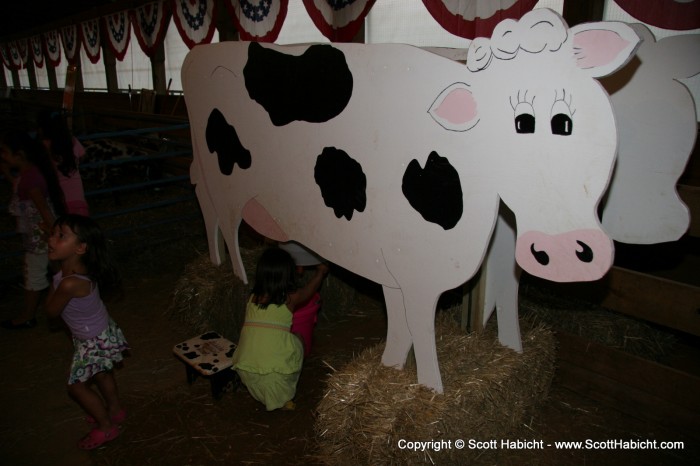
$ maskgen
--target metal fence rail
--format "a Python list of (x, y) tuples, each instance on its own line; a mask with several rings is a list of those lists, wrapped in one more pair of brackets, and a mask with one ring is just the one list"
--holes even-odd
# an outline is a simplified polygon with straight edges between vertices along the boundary
[[(196, 206), (195, 197), (188, 175), (165, 174), (162, 178), (138, 182), (131, 182), (117, 176), (112, 180), (109, 186), (87, 190), (84, 195), (90, 200), (91, 216), (102, 224), (107, 237), (112, 240), (132, 234), (140, 233), (139, 241), (144, 241), (144, 232), (166, 226), (176, 226), (201, 218), (201, 214)], [(153, 162), (158, 163), (174, 158), (191, 159), (192, 151), (187, 146), (188, 142), (169, 139), (162, 137), (150, 138), (157, 140), (166, 145), (166, 150), (148, 155), (136, 155), (111, 160), (97, 161), (81, 164), (80, 169), (135, 165)], [(8, 264), (17, 260), (23, 253), (14, 228), (14, 218), (3, 222), (4, 226), (0, 228), (0, 239), (3, 245), (0, 251), (0, 279), (17, 276), (21, 271), (20, 264), (15, 267)], [(176, 124), (176, 125), (96, 133), (81, 136), (77, 139), (83, 141), (119, 138), (169, 132), (188, 128), (190, 124)], [(121, 200), (105, 208), (111, 201), (110, 195), (115, 196), (119, 195)], [(163, 237), (153, 237), (153, 244), (163, 243)], [(0, 209), (8, 217), (6, 203)], [(123, 202), (123, 196), (128, 196), (127, 202)]]

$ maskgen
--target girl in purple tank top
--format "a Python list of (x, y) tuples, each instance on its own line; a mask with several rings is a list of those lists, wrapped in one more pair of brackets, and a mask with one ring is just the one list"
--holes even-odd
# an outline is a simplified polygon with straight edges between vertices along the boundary
[[(119, 276), (109, 256), (104, 235), (96, 223), (88, 217), (77, 215), (66, 215), (56, 220), (49, 242), (48, 255), (49, 259), (60, 263), (60, 269), (53, 279), (53, 284), (45, 307), (50, 317), (61, 316), (71, 331), (74, 345), (74, 354), (68, 382), (68, 391), (88, 415), (87, 420), (94, 428), (77, 443), (80, 449), (94, 449), (119, 436), (119, 424), (125, 420), (126, 415), (119, 401), (113, 370), (115, 364), (123, 360), (122, 352), (129, 347), (121, 330), (110, 317), (100, 295), (100, 287), (119, 285)], [(89, 382), (94, 382), (98, 392), (90, 388)]]

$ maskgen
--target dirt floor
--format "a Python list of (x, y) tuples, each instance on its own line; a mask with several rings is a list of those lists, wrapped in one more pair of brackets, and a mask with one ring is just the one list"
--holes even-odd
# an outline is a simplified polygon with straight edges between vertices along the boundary
[[(133, 349), (117, 375), (121, 396), (129, 416), (118, 439), (93, 452), (77, 450), (76, 441), (89, 431), (82, 412), (66, 395), (65, 380), (72, 353), (70, 340), (60, 327), (40, 314), (37, 328), (20, 331), (0, 330), (0, 464), (10, 466), (155, 465), (318, 464), (314, 431), (315, 407), (324, 393), (324, 380), (334, 367), (339, 368), (365, 347), (381, 342), (387, 329), (381, 305), (374, 299), (363, 299), (345, 315), (331, 319), (321, 316), (316, 330), (313, 354), (307, 359), (298, 389), (296, 411), (267, 412), (243, 390), (225, 394), (220, 401), (212, 400), (207, 379), (186, 384), (184, 365), (172, 355), (173, 345), (196, 335), (185, 325), (175, 322), (166, 314), (173, 288), (184, 266), (196, 256), (195, 246), (188, 242), (174, 254), (150, 250), (123, 262), (126, 290), (125, 299), (108, 305), (113, 318), (120, 324)], [(485, 448), (478, 464), (518, 465), (523, 464), (557, 465), (622, 464), (649, 465), (700, 465), (700, 444), (680, 433), (623, 414), (560, 387), (555, 379), (547, 402), (526, 425), (495, 440), (543, 440), (544, 450)], [(621, 440), (683, 441), (683, 450), (555, 449), (554, 441)], [(0, 321), (12, 317), (22, 302), (22, 291), (15, 283), (5, 283), (0, 290)], [(482, 438), (475, 432), (473, 440), (488, 441)]]

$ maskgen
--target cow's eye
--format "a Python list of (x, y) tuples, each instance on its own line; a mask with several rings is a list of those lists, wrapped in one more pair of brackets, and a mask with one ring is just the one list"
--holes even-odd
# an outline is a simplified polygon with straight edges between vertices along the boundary
[(552, 134), (558, 135), (562, 135), (567, 136), (572, 134), (573, 124), (572, 119), (568, 115), (564, 114), (557, 114), (552, 117), (551, 122), (551, 126)]
[(515, 117), (515, 126), (517, 133), (534, 133), (535, 129), (535, 118), (533, 114), (523, 113)]
[(515, 107), (515, 126), (516, 132), (521, 134), (534, 133), (535, 129), (535, 122), (534, 109), (529, 102), (519, 102)]
[(554, 102), (551, 114), (551, 128), (552, 134), (567, 136), (572, 134), (573, 126), (573, 122), (572, 117), (573, 113), (571, 109), (570, 102), (568, 103), (563, 99), (559, 99)]

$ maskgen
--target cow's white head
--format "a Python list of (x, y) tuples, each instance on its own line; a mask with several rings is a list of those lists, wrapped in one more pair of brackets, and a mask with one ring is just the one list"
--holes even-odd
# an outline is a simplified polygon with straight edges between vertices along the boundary
[(456, 83), (444, 90), (431, 106), (430, 113), (439, 124), (451, 131), (485, 131), (488, 135), (488, 147), (468, 148), (482, 151), (495, 180), (500, 198), (516, 213), (518, 234), (515, 259), (523, 269), (534, 275), (554, 281), (585, 281), (600, 279), (612, 265), (613, 244), (601, 228), (596, 209), (609, 181), (617, 147), (617, 133), (609, 97), (595, 79), (613, 72), (626, 63), (633, 54), (640, 40), (630, 27), (622, 23), (605, 22), (584, 24), (568, 29), (560, 16), (550, 10), (538, 9), (527, 14), (519, 21), (507, 20), (498, 25), (491, 40), (477, 38), (470, 47), (467, 64), (470, 71), (470, 84)]

